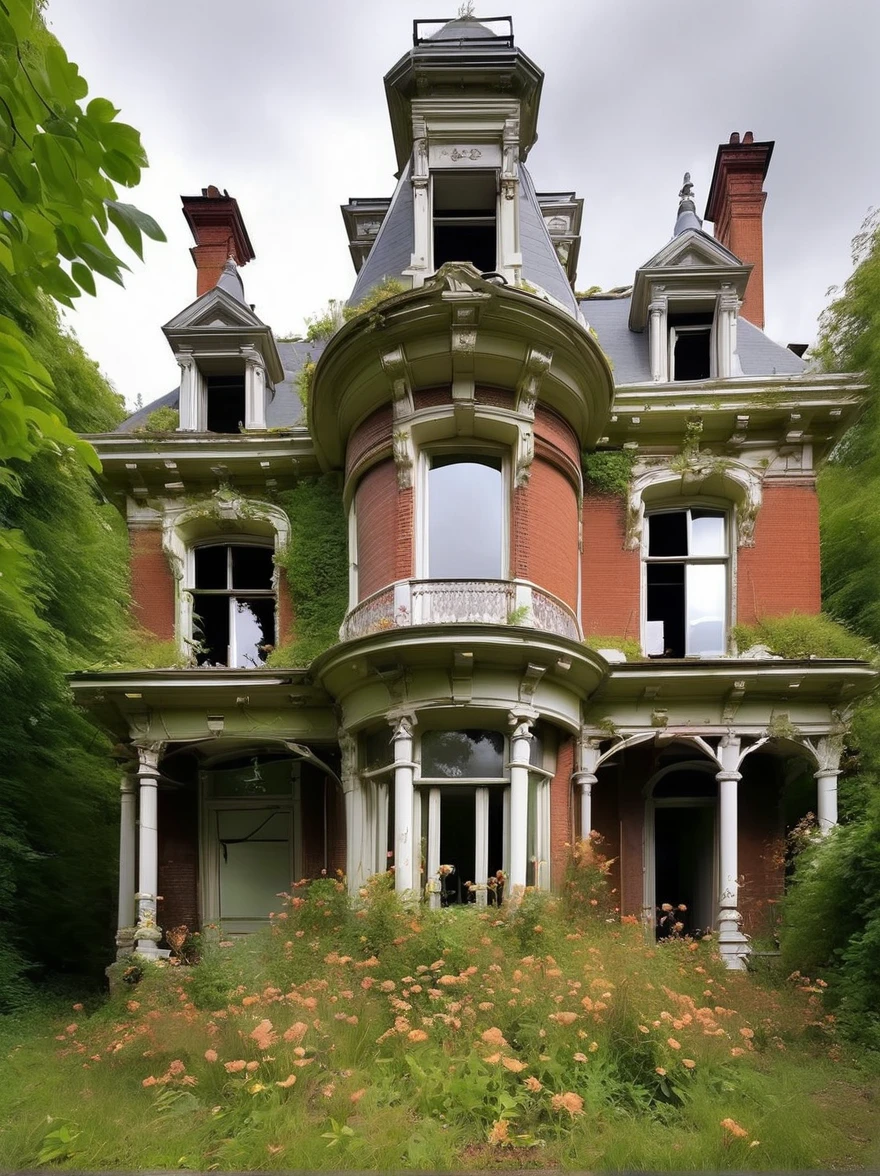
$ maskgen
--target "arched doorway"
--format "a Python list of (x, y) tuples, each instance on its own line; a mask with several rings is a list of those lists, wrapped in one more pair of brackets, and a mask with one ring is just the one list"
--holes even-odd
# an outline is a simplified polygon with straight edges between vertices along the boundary
[(683, 923), (683, 934), (704, 932), (715, 925), (718, 907), (718, 819), (716, 767), (707, 761), (696, 760), (675, 763), (660, 770), (648, 781), (645, 828), (645, 914), (657, 926), (658, 909), (665, 903), (686, 908), (677, 913), (676, 921)]

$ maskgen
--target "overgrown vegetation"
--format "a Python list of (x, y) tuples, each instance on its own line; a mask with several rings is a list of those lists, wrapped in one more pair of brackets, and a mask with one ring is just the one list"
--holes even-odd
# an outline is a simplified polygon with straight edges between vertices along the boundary
[(826, 614), (813, 615), (794, 612), (783, 616), (763, 618), (753, 625), (735, 625), (730, 633), (740, 654), (757, 645), (764, 645), (776, 656), (791, 659), (822, 658), (829, 659), (859, 659), (870, 660), (877, 652), (868, 642)]
[(289, 546), (279, 560), (285, 569), (295, 618), (295, 640), (279, 647), (270, 657), (269, 664), (305, 665), (338, 641), (338, 631), (348, 606), (348, 546), (347, 523), (338, 479), (331, 475), (303, 479), (292, 489), (279, 495), (279, 500), (289, 516), (291, 529)]
[(4, 1063), (0, 1094), (0, 1167), (30, 1168), (50, 1151), (67, 1168), (162, 1169), (465, 1169), (499, 1167), (712, 1170), (856, 1166), (869, 1161), (879, 1129), (870, 1099), (877, 1086), (850, 1065), (819, 1007), (818, 988), (802, 981), (777, 991), (725, 970), (710, 943), (674, 938), (662, 946), (648, 945), (636, 920), (616, 920), (599, 861), (581, 853), (569, 904), (527, 891), (518, 905), (431, 911), (399, 904), (389, 874), (371, 880), (352, 905), (340, 879), (299, 886), (280, 904), (269, 931), (232, 944), (209, 932), (199, 944), (200, 965), (117, 964), (118, 993), (90, 1014), (80, 1005), (41, 1040), (29, 1024)]
[[(880, 703), (875, 696), (856, 714), (840, 792), (842, 825), (826, 839), (807, 848), (799, 857), (784, 908), (782, 951), (786, 966), (819, 975), (827, 982), (829, 1006), (850, 1035), (880, 1050), (880, 971), (877, 964), (880, 941)], [(880, 373), (880, 224), (876, 213), (868, 219), (853, 244), (854, 272), (832, 300), (821, 321), (821, 334), (813, 355), (826, 371), (864, 372), (871, 386), (865, 411), (838, 447), (820, 477), (824, 603), (829, 612), (876, 649), (880, 641)]]
[(637, 460), (637, 451), (622, 449), (597, 451), (582, 454), (582, 467), (584, 476), (589, 488), (603, 494), (625, 497), (628, 493), (634, 466)]
[(643, 657), (639, 641), (634, 638), (589, 634), (584, 638), (584, 643), (588, 648), (598, 651), (604, 649), (612, 649), (617, 650), (625, 655), (627, 661), (638, 661)]
[(343, 311), (343, 317), (346, 322), (361, 314), (367, 313), (373, 310), (383, 302), (392, 297), (406, 292), (408, 288), (403, 282), (396, 278), (386, 276), (381, 281), (371, 288), (360, 302), (353, 306), (346, 306)]
[(163, 406), (150, 413), (141, 424), (136, 427), (133, 431), (137, 433), (152, 432), (173, 432), (178, 429), (180, 420), (179, 410), (168, 406)]
[[(106, 960), (113, 903), (118, 774), (107, 757), (109, 743), (71, 704), (65, 674), (72, 669), (85, 669), (111, 655), (128, 634), (128, 545), (124, 523), (115, 509), (101, 501), (91, 474), (69, 455), (41, 452), (29, 462), (10, 462), (8, 469), (15, 478), (0, 489), (0, 525), (21, 538), (22, 548), (30, 553), (24, 566), (27, 608), (3, 609), (0, 632), (0, 1012), (25, 998), (28, 968), (99, 973)], [(112, 430), (124, 414), (122, 404), (72, 335), (60, 331), (57, 316), (49, 304), (38, 300), (25, 304), (10, 284), (0, 278), (0, 310), (26, 334), (31, 351), (52, 375), (57, 402), (72, 427), (85, 433)]]

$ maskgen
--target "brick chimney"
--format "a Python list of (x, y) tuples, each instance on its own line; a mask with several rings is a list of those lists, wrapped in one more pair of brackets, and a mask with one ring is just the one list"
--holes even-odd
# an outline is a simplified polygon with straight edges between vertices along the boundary
[(182, 196), (183, 213), (197, 244), (190, 250), (197, 270), (197, 298), (216, 286), (227, 260), (231, 257), (239, 267), (254, 259), (255, 255), (236, 200), (212, 185), (202, 190), (201, 196)]
[(766, 195), (763, 186), (775, 142), (755, 142), (752, 132), (748, 131), (742, 137), (736, 132), (731, 134), (729, 143), (719, 145), (704, 218), (714, 222), (716, 238), (743, 262), (753, 266), (746, 290), (741, 311), (742, 316), (762, 329), (764, 325), (763, 244), (762, 216)]

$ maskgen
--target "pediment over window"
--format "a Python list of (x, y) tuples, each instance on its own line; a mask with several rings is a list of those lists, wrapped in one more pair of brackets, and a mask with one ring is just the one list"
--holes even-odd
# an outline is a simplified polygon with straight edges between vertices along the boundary
[(214, 287), (199, 298), (167, 323), (163, 329), (166, 332), (184, 329), (219, 327), (245, 329), (256, 328), (266, 328), (266, 326), (249, 307), (236, 299), (219, 287)]
[(169, 321), (162, 329), (175, 355), (185, 352), (200, 361), (200, 356), (209, 354), (216, 367), (217, 357), (225, 355), (240, 357), (243, 349), (251, 349), (259, 355), (265, 368), (269, 385), (277, 384), (284, 379), (283, 367), (272, 331), (248, 306), (218, 285), (208, 291)]
[(732, 268), (746, 268), (738, 258), (716, 240), (704, 232), (693, 229), (680, 234), (671, 241), (640, 269), (647, 270), (661, 268), (687, 266), (698, 266)]
[(631, 330), (642, 331), (647, 326), (649, 304), (659, 297), (664, 302), (671, 298), (692, 299), (702, 297), (714, 298), (725, 288), (742, 299), (752, 267), (744, 264), (724, 246), (701, 230), (689, 228), (675, 237), (637, 271), (634, 282), (629, 324)]

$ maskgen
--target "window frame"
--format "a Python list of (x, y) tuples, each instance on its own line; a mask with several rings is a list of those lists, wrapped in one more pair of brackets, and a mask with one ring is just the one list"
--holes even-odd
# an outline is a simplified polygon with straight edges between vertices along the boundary
[[(430, 570), (429, 525), (430, 521), (429, 478), (433, 457), (459, 457), (463, 463), (478, 458), (501, 459), (501, 575), (497, 578), (498, 582), (512, 582), (510, 542), (513, 504), (512, 463), (510, 448), (501, 444), (484, 443), (464, 444), (457, 439), (423, 446), (419, 451), (417, 462), (417, 502), (416, 506), (415, 579), (432, 581)], [(436, 577), (437, 581), (450, 580), (495, 582), (495, 577), (480, 577), (463, 575), (455, 577)]]
[[(716, 379), (718, 369), (715, 342), (716, 335), (714, 318), (712, 324), (672, 325), (668, 326), (668, 370), (669, 382), (675, 382), (691, 384), (699, 383), (703, 379)], [(676, 381), (675, 370), (675, 350), (678, 340), (681, 335), (704, 335), (708, 336), (709, 362), (709, 376), (688, 380)]]
[[(452, 168), (431, 168), (429, 173), (430, 177), (428, 206), (428, 271), (433, 274), (438, 268), (435, 259), (435, 231), (437, 219), (444, 219), (442, 212), (435, 214), (435, 181), (438, 176), (451, 177), (479, 174), (493, 177), (495, 184), (495, 203), (493, 216), (495, 231), (495, 265), (493, 270), (481, 272), (496, 272), (500, 269), (502, 253), (501, 223), (502, 219), (501, 198), (501, 176), (499, 168), (467, 168), (459, 170)], [(489, 219), (488, 215), (484, 217), (473, 217), (469, 222), (462, 219), (461, 224), (478, 223)], [(466, 261), (470, 259), (463, 258), (457, 260)]]
[[(736, 560), (737, 546), (735, 528), (736, 514), (730, 502), (709, 498), (693, 497), (680, 504), (676, 503), (662, 502), (646, 507), (641, 539), (640, 562), (640, 616), (641, 646), (643, 655), (657, 661), (679, 660), (667, 657), (663, 654), (647, 654), (648, 570), (649, 565), (720, 565), (725, 567), (725, 599), (723, 623), (724, 653), (717, 654), (684, 653), (683, 658), (690, 660), (710, 660), (717, 657), (727, 657), (731, 632), (736, 622)], [(687, 536), (689, 550), (691, 545), (692, 510), (715, 511), (724, 517), (725, 555), (649, 556), (650, 521), (653, 516), (683, 512), (687, 514)], [(687, 592), (685, 571), (684, 629), (687, 642)]]
[[(277, 565), (275, 561), (276, 543), (268, 538), (249, 536), (222, 535), (207, 536), (187, 546), (185, 566), (185, 592), (189, 598), (188, 621), (188, 633), (183, 636), (191, 649), (197, 644), (195, 633), (195, 622), (197, 615), (197, 599), (199, 595), (225, 596), (229, 602), (230, 612), (229, 622), (230, 650), (235, 649), (235, 629), (232, 613), (233, 602), (238, 598), (249, 598), (272, 599), (276, 646), (279, 639), (279, 601)], [(232, 547), (248, 547), (269, 550), (272, 556), (273, 566), (269, 589), (236, 589), (231, 586), (232, 571), (231, 562), (231, 551)], [(196, 552), (212, 547), (225, 547), (227, 551), (227, 587), (223, 589), (200, 589), (195, 587), (196, 571)], [(265, 666), (265, 660), (256, 666), (236, 665), (237, 651), (236, 655), (227, 659), (234, 664), (223, 667), (229, 669), (259, 669)]]

